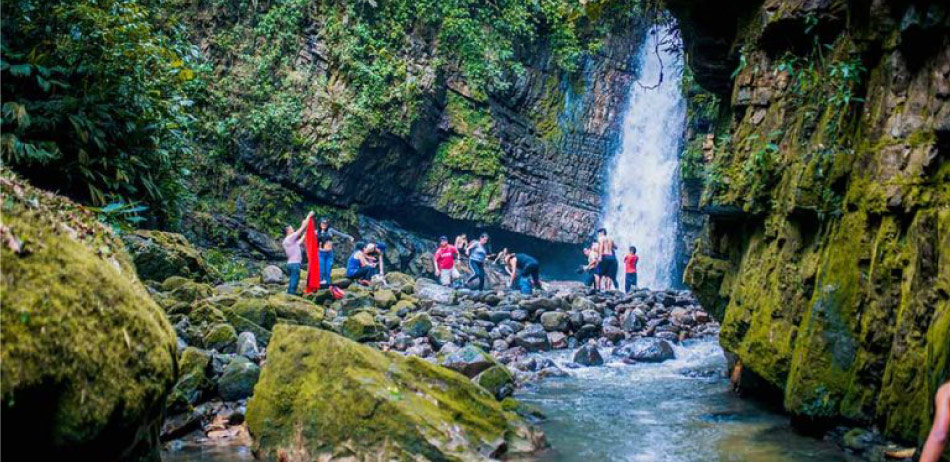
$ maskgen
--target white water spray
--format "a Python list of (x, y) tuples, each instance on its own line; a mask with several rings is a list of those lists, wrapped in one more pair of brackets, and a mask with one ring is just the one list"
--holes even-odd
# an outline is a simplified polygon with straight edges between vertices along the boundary
[(668, 28), (656, 27), (650, 33), (638, 52), (639, 80), (632, 85), (623, 122), (621, 149), (615, 156), (609, 175), (609, 188), (602, 223), (618, 246), (617, 256), (620, 261), (619, 278), (622, 290), (624, 273), (623, 258), (629, 246), (636, 246), (640, 258), (638, 266), (638, 286), (662, 290), (673, 285), (678, 202), (676, 195), (678, 178), (679, 156), (685, 121), (685, 103), (680, 86), (682, 67), (682, 56), (669, 50), (669, 40), (674, 36)]

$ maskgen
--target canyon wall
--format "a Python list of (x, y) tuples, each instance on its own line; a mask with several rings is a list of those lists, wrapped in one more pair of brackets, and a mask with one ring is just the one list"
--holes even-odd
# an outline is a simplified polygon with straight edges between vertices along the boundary
[[(303, 202), (408, 222), (445, 220), (499, 229), (552, 242), (579, 243), (591, 236), (600, 214), (607, 162), (618, 141), (618, 127), (635, 67), (632, 58), (645, 33), (645, 20), (624, 2), (605, 2), (587, 7), (582, 42), (597, 43), (582, 54), (570, 70), (559, 64), (551, 34), (538, 33), (538, 39), (517, 49), (517, 70), (503, 77), (508, 84), (487, 89), (473, 84), (457, 63), (445, 58), (437, 31), (429, 30), (421, 18), (404, 31), (393, 31), (398, 48), (374, 52), (382, 62), (386, 52), (399, 55), (398, 80), (383, 84), (387, 94), (373, 96), (372, 86), (360, 80), (360, 68), (383, 65), (354, 58), (345, 47), (353, 45), (334, 28), (336, 23), (350, 24), (356, 37), (376, 36), (394, 20), (386, 5), (373, 11), (321, 1), (298, 11), (288, 12), (298, 1), (245, 4), (244, 13), (202, 2), (194, 4), (193, 25), (196, 38), (215, 75), (206, 102), (221, 135), (195, 163), (199, 210), (218, 199), (216, 213), (235, 216), (237, 198), (253, 209), (261, 188), (245, 188), (248, 183), (267, 184), (268, 196), (293, 196)], [(215, 222), (193, 214), (185, 225), (196, 235), (207, 234)], [(292, 214), (288, 214), (256, 228), (273, 234)], [(288, 17), (297, 18), (276, 29), (264, 27), (272, 19), (286, 22)], [(375, 71), (384, 79), (389, 69)], [(277, 208), (295, 209), (278, 201)]]
[(667, 4), (681, 22), (689, 64), (700, 89), (691, 94), (691, 117), (704, 113), (710, 124), (691, 124), (683, 168), (693, 172), (700, 191), (684, 202), (707, 217), (684, 278), (722, 323), (721, 343), (734, 359), (739, 386), (779, 398), (795, 419), (820, 424), (844, 421), (877, 427), (890, 436), (916, 443), (925, 437), (933, 417), (932, 400), (938, 385), (950, 378), (950, 52), (950, 7), (940, 2), (804, 0), (796, 1), (732, 2), (727, 6), (672, 0)]

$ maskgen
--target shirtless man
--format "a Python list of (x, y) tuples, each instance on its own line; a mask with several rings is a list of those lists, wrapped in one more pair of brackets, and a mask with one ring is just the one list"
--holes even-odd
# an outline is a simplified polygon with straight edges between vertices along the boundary
[(935, 414), (933, 424), (927, 440), (923, 448), (919, 462), (939, 462), (941, 455), (946, 447), (948, 438), (950, 431), (950, 382), (946, 382), (938, 389), (935, 400)]
[(600, 228), (597, 233), (598, 252), (600, 256), (600, 277), (603, 290), (612, 290), (618, 286), (617, 279), (617, 273), (619, 268), (618, 261), (615, 254), (617, 247), (613, 240), (607, 236), (607, 232), (605, 228)]

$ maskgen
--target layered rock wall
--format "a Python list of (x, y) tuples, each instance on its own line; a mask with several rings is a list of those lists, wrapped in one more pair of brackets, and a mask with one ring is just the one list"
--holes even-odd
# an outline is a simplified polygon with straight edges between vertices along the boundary
[[(950, 377), (950, 58), (950, 9), (938, 2), (767, 1), (759, 3), (738, 3), (730, 13), (686, 2), (670, 2), (670, 8), (682, 20), (690, 61), (700, 84), (722, 97), (726, 105), (699, 142), (704, 192), (698, 206), (708, 219), (684, 278), (722, 322), (721, 344), (733, 354), (744, 376), (764, 379), (768, 393), (780, 396), (793, 416), (815, 422), (847, 421), (878, 426), (887, 434), (912, 442), (922, 441), (933, 417), (932, 399), (938, 385)], [(716, 51), (705, 56), (696, 52), (711, 46)]]

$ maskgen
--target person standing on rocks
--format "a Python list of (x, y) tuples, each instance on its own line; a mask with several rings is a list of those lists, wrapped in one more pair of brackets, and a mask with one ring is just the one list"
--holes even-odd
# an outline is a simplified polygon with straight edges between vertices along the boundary
[(441, 236), (439, 247), (433, 255), (433, 260), (435, 268), (435, 275), (439, 278), (440, 282), (443, 286), (450, 286), (452, 282), (460, 277), (459, 271), (455, 268), (455, 262), (459, 255), (458, 249), (454, 246), (450, 245), (446, 236)]
[(598, 250), (598, 246), (595, 242), (590, 248), (584, 248), (584, 253), (587, 258), (587, 265), (582, 268), (585, 273), (585, 279), (584, 284), (596, 289), (600, 287), (600, 275), (599, 271), (600, 257)]
[(625, 265), (625, 292), (629, 294), (631, 287), (637, 287), (637, 265), (639, 258), (636, 254), (636, 246), (630, 246), (627, 254), (624, 259)]
[(455, 238), (455, 244), (456, 249), (463, 250), (468, 256), (468, 250), (469, 242), (466, 233), (462, 233)]
[(942, 385), (938, 390), (935, 399), (935, 412), (934, 419), (930, 433), (921, 453), (919, 462), (939, 462), (950, 437), (950, 381)]
[(355, 244), (355, 250), (348, 259), (346, 275), (347, 279), (355, 280), (362, 285), (368, 285), (370, 280), (376, 273), (376, 269), (375, 264), (368, 259), (364, 253), (367, 246), (364, 242), (360, 241)]
[(330, 226), (328, 218), (321, 218), (316, 235), (319, 248), (320, 282), (320, 286), (329, 286), (332, 282), (332, 268), (334, 256), (333, 247), (333, 239), (335, 236), (347, 239), (353, 243), (354, 237), (338, 231)]
[(607, 236), (607, 232), (605, 228), (600, 228), (597, 232), (598, 253), (600, 254), (600, 262), (601, 288), (604, 290), (612, 290), (619, 287), (617, 280), (617, 275), (619, 267), (615, 252), (617, 247), (613, 240)]
[(311, 211), (302, 221), (300, 227), (296, 230), (291, 226), (287, 226), (285, 230), (285, 237), (281, 243), (287, 256), (287, 267), (289, 275), (288, 294), (296, 294), (299, 283), (301, 271), (302, 254), (301, 245), (303, 232), (314, 213)]
[(466, 286), (475, 279), (478, 279), (478, 290), (484, 290), (484, 285), (486, 277), (485, 267), (485, 263), (490, 253), (489, 243), (489, 237), (487, 233), (482, 233), (477, 241), (472, 241), (466, 248), (466, 252), (469, 256), (469, 263), (473, 273), (466, 281)]
[(542, 289), (539, 272), (539, 264), (538, 260), (531, 256), (523, 253), (517, 253), (506, 255), (506, 262), (511, 279), (509, 285), (514, 287), (516, 281), (521, 279), (530, 277), (533, 287), (537, 289)]

